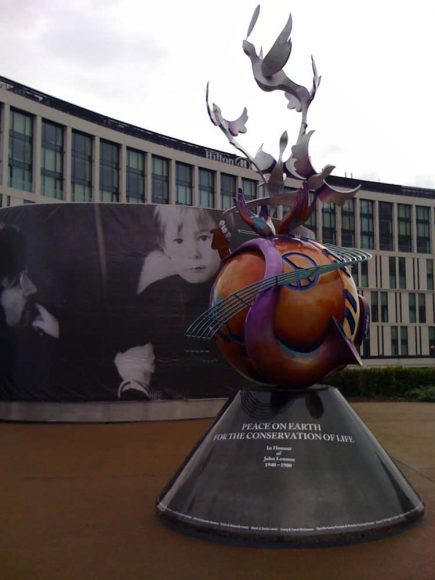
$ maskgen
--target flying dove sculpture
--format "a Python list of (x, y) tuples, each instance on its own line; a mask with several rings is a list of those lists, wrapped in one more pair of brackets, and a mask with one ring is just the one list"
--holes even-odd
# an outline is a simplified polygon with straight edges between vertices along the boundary
[[(265, 57), (261, 48), (258, 53), (253, 43), (248, 40), (260, 15), (260, 6), (257, 6), (250, 21), (246, 38), (242, 43), (243, 50), (250, 59), (255, 82), (264, 92), (282, 91), (287, 101), (287, 107), (301, 114), (300, 128), (296, 142), (291, 148), (291, 155), (285, 160), (285, 154), (288, 144), (287, 131), (283, 132), (279, 140), (279, 154), (277, 159), (260, 147), (254, 157), (235, 139), (241, 134), (246, 133), (248, 116), (246, 106), (238, 119), (231, 121), (226, 120), (219, 106), (214, 103), (209, 104), (209, 87), (207, 83), (206, 98), (208, 114), (213, 124), (220, 128), (232, 145), (245, 156), (261, 178), (261, 184), (264, 194), (247, 203), (240, 192), (236, 195), (236, 207), (226, 211), (233, 211), (237, 209), (244, 220), (249, 223), (257, 234), (264, 237), (290, 233), (308, 220), (316, 205), (316, 200), (326, 203), (334, 203), (341, 206), (349, 199), (353, 198), (361, 186), (351, 189), (335, 188), (325, 180), (334, 169), (334, 165), (327, 165), (320, 171), (316, 171), (311, 162), (309, 154), (309, 144), (314, 131), (307, 131), (307, 116), (309, 107), (317, 92), (321, 79), (318, 74), (314, 59), (311, 57), (313, 76), (312, 86), (310, 90), (290, 79), (284, 70), (291, 54), (292, 46), (290, 35), (292, 30), (292, 18), (290, 14), (284, 27)], [(275, 207), (279, 205), (290, 205), (290, 210), (276, 230), (272, 227), (267, 206)], [(258, 215), (249, 210), (249, 205), (259, 205), (263, 208)], [(296, 188), (286, 187), (287, 178), (294, 180), (299, 184)]]

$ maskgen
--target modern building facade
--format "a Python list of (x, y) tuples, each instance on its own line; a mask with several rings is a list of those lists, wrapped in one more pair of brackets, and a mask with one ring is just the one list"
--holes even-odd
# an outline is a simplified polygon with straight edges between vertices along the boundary
[[(122, 203), (177, 204), (226, 210), (233, 205), (233, 197), (238, 188), (242, 188), (247, 199), (256, 199), (258, 179), (244, 158), (175, 139), (115, 120), (52, 97), (0, 76), (1, 131), (0, 136), (0, 208), (33, 203)], [(359, 287), (371, 306), (372, 323), (369, 337), (363, 345), (362, 352), (367, 366), (405, 365), (414, 366), (432, 366), (435, 361), (435, 300), (434, 273), (435, 247), (434, 233), (435, 213), (435, 190), (363, 181), (340, 177), (329, 177), (329, 182), (336, 186), (349, 188), (361, 184), (359, 192), (341, 208), (330, 204), (318, 205), (308, 224), (320, 242), (367, 249), (374, 255), (372, 261), (360, 265), (354, 275)], [(284, 208), (277, 208), (277, 217), (281, 217)]]

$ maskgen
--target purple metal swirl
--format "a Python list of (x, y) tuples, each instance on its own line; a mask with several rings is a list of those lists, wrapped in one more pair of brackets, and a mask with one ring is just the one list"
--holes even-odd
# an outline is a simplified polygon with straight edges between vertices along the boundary
[[(266, 382), (282, 386), (296, 385), (303, 388), (313, 383), (313, 377), (325, 375), (333, 369), (346, 364), (362, 364), (359, 355), (353, 344), (345, 335), (339, 323), (332, 318), (323, 342), (316, 348), (308, 352), (296, 351), (297, 345), (292, 348), (285, 344), (276, 336), (274, 328), (274, 320), (277, 303), (281, 287), (276, 286), (259, 292), (246, 317), (244, 332), (244, 341), (249, 359), (259, 376), (263, 378)], [(231, 256), (247, 250), (256, 250), (261, 253), (265, 261), (264, 279), (280, 275), (283, 270), (283, 263), (282, 256), (273, 243), (273, 239), (260, 238), (243, 243)]]

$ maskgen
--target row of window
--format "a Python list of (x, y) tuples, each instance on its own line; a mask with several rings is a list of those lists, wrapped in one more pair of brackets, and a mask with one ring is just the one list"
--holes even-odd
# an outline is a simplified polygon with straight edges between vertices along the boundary
[[(394, 251), (426, 253), (431, 253), (431, 244), (430, 227), (431, 221), (430, 206), (415, 206), (415, 244), (413, 244), (412, 228), (413, 218), (412, 206), (408, 204), (397, 204), (397, 248), (395, 248), (394, 237), (394, 227), (393, 203), (378, 201), (379, 249), (385, 251)], [(364, 249), (375, 249), (375, 201), (366, 199), (348, 199), (341, 208), (341, 245), (348, 247), (354, 247), (358, 246)], [(324, 243), (337, 244), (336, 206), (332, 203), (322, 205), (321, 212), (321, 218), (322, 238)], [(359, 200), (360, 237), (359, 244), (356, 238), (356, 219), (355, 204)], [(317, 224), (316, 211), (314, 211), (306, 225), (317, 234)]]
[[(426, 206), (412, 206), (408, 204), (396, 204), (378, 201), (378, 229), (379, 249), (385, 251), (431, 253), (431, 209)], [(9, 186), (26, 191), (32, 191), (33, 164), (34, 116), (12, 108), (10, 112), (9, 150)], [(44, 195), (57, 199), (64, 198), (64, 127), (43, 119), (41, 142), (41, 190)], [(366, 199), (349, 199), (341, 209), (341, 245), (348, 247), (375, 248), (375, 201)], [(73, 201), (92, 201), (93, 136), (72, 130), (71, 188)], [(118, 201), (120, 193), (120, 145), (101, 139), (99, 155), (100, 161), (99, 174), (100, 199), (107, 202)], [(128, 202), (145, 202), (146, 153), (127, 147), (126, 154), (126, 193)], [(170, 176), (170, 159), (152, 155), (151, 162), (151, 202), (169, 204)], [(185, 205), (193, 205), (193, 166), (178, 161), (175, 165), (175, 203)], [(216, 208), (216, 172), (203, 168), (198, 169), (198, 183), (199, 205), (208, 208)], [(337, 244), (337, 231), (336, 206), (331, 203), (321, 206), (321, 232), (323, 242)], [(222, 173), (220, 181), (221, 209), (232, 207), (236, 188), (236, 176)], [(255, 199), (257, 191), (256, 180), (242, 179), (242, 188), (247, 199)], [(317, 235), (317, 206), (306, 224)], [(356, 240), (356, 206), (359, 202), (360, 240)], [(413, 236), (413, 220), (415, 224), (415, 236)]]
[[(403, 310), (404, 302), (402, 293), (396, 293), (392, 311), (394, 311), (393, 320), (390, 320), (389, 307), (389, 296), (391, 296), (390, 300), (393, 300), (394, 294), (383, 291), (372, 291), (370, 294), (371, 316), (372, 322), (380, 323), (397, 322), (403, 322)], [(426, 324), (426, 294), (411, 292), (407, 294), (408, 298), (408, 322)], [(428, 300), (433, 300), (432, 296), (428, 294)], [(434, 310), (434, 319), (435, 317), (435, 308)]]
[[(388, 288), (393, 289), (411, 289), (434, 290), (434, 263), (433, 259), (425, 259), (426, 273), (426, 286), (421, 287), (420, 273), (421, 263), (423, 259), (419, 258), (410, 260), (404, 257), (388, 256)], [(362, 288), (377, 287), (384, 287), (381, 282), (383, 277), (382, 266), (382, 261), (379, 259), (379, 277), (378, 274), (377, 260), (381, 257), (375, 255), (376, 280), (369, 281), (369, 267), (368, 262), (362, 262), (359, 267), (354, 268), (352, 272), (353, 277), (357, 286)], [(409, 270), (408, 275), (411, 282), (407, 286), (407, 262)]]
[[(33, 169), (33, 116), (11, 108), (10, 113), (9, 151), (9, 186), (26, 191), (32, 191)], [(57, 199), (64, 198), (64, 127), (42, 119), (41, 152), (41, 190), (43, 195)], [(80, 202), (92, 202), (92, 186), (93, 136), (72, 130), (71, 182), (72, 200)], [(119, 200), (120, 190), (120, 145), (101, 139), (99, 154), (100, 161), (99, 174), (100, 200), (104, 202), (115, 202)], [(126, 148), (126, 190), (127, 202), (138, 203), (145, 201), (146, 153), (130, 148)], [(169, 203), (170, 159), (152, 155), (151, 202), (165, 204)], [(176, 161), (175, 168), (175, 203), (183, 205), (193, 205), (193, 166)], [(198, 183), (199, 205), (208, 208), (216, 207), (215, 172), (204, 168), (198, 168)], [(235, 175), (221, 174), (221, 209), (227, 209), (233, 205), (237, 187)], [(257, 192), (257, 184), (255, 180), (242, 179), (242, 188), (247, 199), (255, 199)]]
[[(435, 356), (435, 327), (429, 327), (428, 339), (425, 346), (420, 328), (416, 327), (400, 326), (390, 326), (390, 352), (387, 352), (387, 347), (388, 341), (385, 341), (385, 327), (370, 328), (370, 333), (373, 334), (376, 354), (371, 352), (371, 341), (369, 336), (364, 340), (362, 346), (362, 353), (364, 357), (377, 356), (377, 357), (418, 356), (427, 356), (426, 351), (431, 356)], [(412, 353), (410, 346), (410, 336), (413, 332), (413, 340)], [(426, 350), (424, 346), (428, 347)]]

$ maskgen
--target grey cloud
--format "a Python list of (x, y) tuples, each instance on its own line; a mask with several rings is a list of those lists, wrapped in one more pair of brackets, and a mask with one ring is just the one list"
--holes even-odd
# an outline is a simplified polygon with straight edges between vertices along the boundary
[[(23, 53), (33, 54), (34, 59), (52, 59), (70, 66), (93, 68), (103, 68), (122, 63), (126, 65), (143, 62), (157, 62), (166, 55), (166, 49), (144, 34), (127, 32), (123, 26), (118, 23), (113, 9), (119, 5), (118, 1), (95, 0), (91, 3), (80, 0), (73, 0), (68, 3), (54, 2), (47, 0), (21, 0), (17, 11), (17, 3), (12, 0), (0, 0), (0, 6), (2, 17), (0, 24), (1, 35), (7, 47), (7, 54), (19, 61)], [(23, 22), (28, 23), (24, 28)]]
[(41, 40), (42, 49), (46, 54), (73, 64), (100, 67), (109, 66), (120, 62), (127, 63), (158, 60), (165, 55), (165, 50), (162, 46), (158, 46), (153, 40), (144, 36), (127, 36), (122, 26), (117, 26), (117, 22), (110, 18), (110, 14), (103, 7), (99, 10), (94, 8), (99, 5), (93, 5), (93, 11), (87, 10), (83, 12), (75, 8), (65, 7), (57, 12), (57, 19), (46, 23), (46, 27)]

